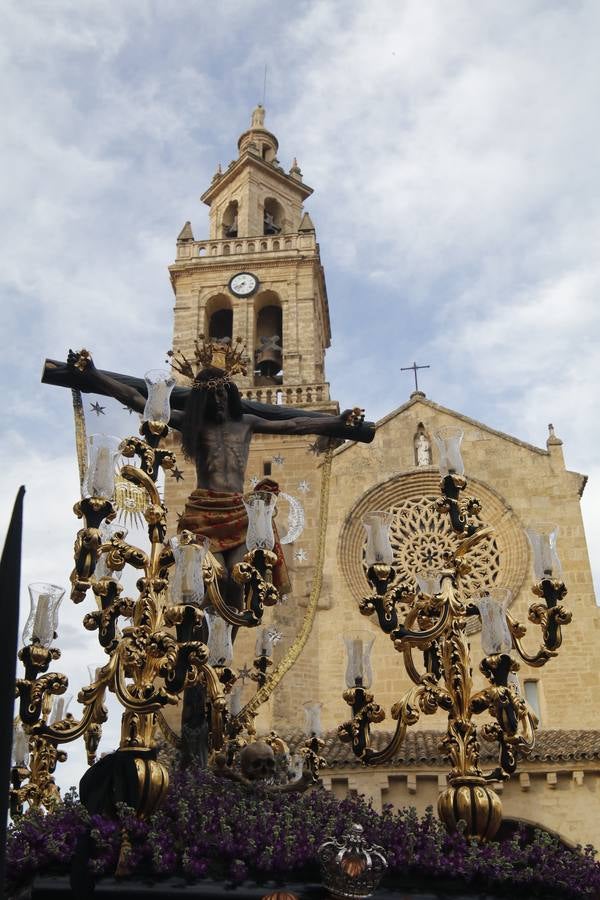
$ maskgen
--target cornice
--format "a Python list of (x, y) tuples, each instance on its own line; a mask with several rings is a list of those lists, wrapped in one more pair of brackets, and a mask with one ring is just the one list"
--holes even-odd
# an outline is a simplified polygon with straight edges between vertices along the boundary
[(228, 257), (229, 262), (217, 263), (207, 263), (203, 256), (200, 265), (191, 260), (177, 262), (168, 267), (172, 282), (183, 276), (204, 272), (216, 273), (223, 272), (231, 272), (233, 268), (241, 270), (245, 267), (254, 269), (277, 268), (283, 268), (292, 265), (297, 267), (310, 265), (322, 270), (322, 266), (318, 252), (312, 252), (312, 256), (291, 256), (286, 259), (270, 260), (264, 258), (259, 260), (249, 255), (235, 257), (236, 266), (231, 266), (232, 257)]
[(245, 151), (232, 166), (227, 168), (225, 172), (211, 184), (209, 188), (201, 195), (200, 200), (210, 207), (217, 194), (222, 192), (223, 188), (230, 184), (244, 167), (253, 166), (266, 175), (280, 181), (300, 195), (303, 201), (313, 193), (312, 188), (266, 162), (249, 151)]

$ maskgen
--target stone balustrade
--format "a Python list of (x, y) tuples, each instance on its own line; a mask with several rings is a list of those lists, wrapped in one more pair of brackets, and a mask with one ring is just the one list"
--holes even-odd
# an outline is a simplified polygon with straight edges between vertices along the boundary
[(241, 389), (241, 393), (244, 399), (252, 400), (258, 402), (276, 405), (295, 406), (301, 406), (313, 404), (320, 404), (327, 405), (331, 403), (328, 383), (321, 383), (312, 385), (274, 386), (258, 386), (251, 389)]
[(177, 259), (210, 260), (221, 257), (255, 253), (289, 253), (293, 251), (316, 249), (316, 241), (314, 233), (293, 233), (279, 235), (224, 239), (216, 240), (180, 242), (177, 246)]

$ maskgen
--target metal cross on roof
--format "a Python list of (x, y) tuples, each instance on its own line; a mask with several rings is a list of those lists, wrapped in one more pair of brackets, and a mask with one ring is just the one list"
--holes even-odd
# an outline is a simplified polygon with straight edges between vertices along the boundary
[(412, 366), (406, 367), (401, 367), (401, 371), (413, 371), (414, 375), (415, 383), (415, 391), (419, 391), (417, 375), (417, 370), (422, 369), (430, 368), (430, 365), (426, 365), (420, 366), (413, 362)]

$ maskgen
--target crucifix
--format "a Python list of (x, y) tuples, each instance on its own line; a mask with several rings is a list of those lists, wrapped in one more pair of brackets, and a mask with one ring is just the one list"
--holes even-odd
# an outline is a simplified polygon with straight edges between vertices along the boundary
[(415, 361), (411, 366), (407, 367), (401, 367), (401, 371), (413, 371), (414, 375), (415, 383), (415, 392), (419, 391), (417, 375), (417, 370), (422, 369), (430, 368), (429, 365), (418, 366)]
[[(339, 416), (278, 405), (256, 403), (243, 397), (231, 376), (238, 373), (245, 374), (245, 360), (238, 344), (232, 347), (209, 339), (208, 343), (196, 341), (196, 359), (191, 362), (180, 354), (171, 354), (171, 364), (190, 384), (175, 387), (170, 398), (171, 413), (170, 426), (181, 432), (183, 453), (196, 466), (197, 488), (188, 499), (178, 530), (189, 530), (211, 537), (211, 552), (222, 555), (225, 568), (229, 571), (246, 555), (245, 536), (246, 521), (242, 498), (250, 441), (253, 434), (312, 435), (370, 443), (374, 436), (374, 425), (363, 420), (356, 410), (346, 410)], [(43, 375), (44, 382), (114, 398), (140, 414), (144, 411), (148, 388), (144, 380), (96, 369), (88, 351), (70, 352), (67, 364), (47, 359)], [(230, 583), (231, 591), (239, 595), (239, 585)], [(228, 517), (224, 512), (229, 502)]]

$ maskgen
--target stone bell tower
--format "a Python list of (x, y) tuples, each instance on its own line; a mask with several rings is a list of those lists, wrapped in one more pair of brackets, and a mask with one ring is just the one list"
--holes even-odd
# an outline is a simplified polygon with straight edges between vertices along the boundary
[[(251, 127), (238, 138), (238, 157), (222, 171), (220, 165), (201, 199), (209, 208), (209, 239), (196, 239), (190, 222), (186, 222), (177, 239), (176, 260), (169, 268), (175, 298), (173, 349), (192, 356), (194, 340), (201, 334), (217, 338), (242, 338), (251, 362), (247, 376), (235, 376), (243, 398), (337, 414), (339, 405), (331, 400), (324, 372), (325, 351), (330, 344), (330, 324), (325, 279), (313, 222), (302, 206), (313, 190), (305, 184), (295, 158), (287, 173), (278, 161), (278, 139), (264, 127), (265, 111), (260, 105), (252, 112)], [(275, 611), (274, 625), (285, 635), (275, 650), (275, 663), (290, 645), (302, 621), (316, 562), (319, 516), (320, 460), (307, 450), (315, 438), (265, 435), (255, 435), (251, 446), (245, 486), (248, 491), (261, 478), (272, 477), (283, 491), (301, 504), (306, 525), (300, 537), (284, 548), (292, 587), (290, 601)], [(283, 682), (270, 708), (263, 713), (263, 726), (282, 729), (303, 725), (302, 704), (317, 695), (317, 649), (311, 647), (312, 638), (292, 672)], [(174, 445), (183, 481), (167, 477), (165, 496), (171, 534), (176, 532), (177, 518), (195, 484), (195, 473)], [(236, 638), (236, 655), (252, 665), (256, 629), (242, 630)], [(278, 528), (285, 535), (288, 507), (285, 501), (278, 504)], [(177, 729), (176, 710), (168, 718)]]
[(220, 166), (200, 200), (209, 205), (210, 239), (196, 240), (188, 221), (177, 238), (177, 259), (170, 269), (175, 298), (174, 348), (189, 352), (194, 338), (202, 333), (212, 337), (243, 338), (252, 364), (247, 376), (237, 381), (245, 397), (261, 401), (330, 410), (329, 391), (324, 378), (324, 354), (331, 341), (326, 287), (314, 226), (302, 204), (313, 192), (304, 182), (295, 158), (287, 174), (277, 160), (278, 140), (264, 125), (265, 111), (260, 105), (253, 111), (251, 127), (238, 139), (238, 157), (222, 172)]

